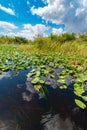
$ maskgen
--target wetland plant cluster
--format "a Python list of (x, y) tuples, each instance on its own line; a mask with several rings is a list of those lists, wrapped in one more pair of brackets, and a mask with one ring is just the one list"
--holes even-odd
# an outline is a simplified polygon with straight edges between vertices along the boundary
[[(4, 45), (0, 46), (0, 74), (1, 74), (8, 71), (16, 71), (16, 72), (20, 70), (29, 69), (31, 68), (31, 70), (27, 75), (28, 80), (32, 83), (35, 90), (36, 91), (40, 92), (44, 97), (45, 99), (46, 97), (46, 93), (45, 95), (46, 89), (46, 87), (44, 90), (44, 85), (52, 85), (54, 82), (55, 86), (62, 90), (69, 89), (71, 89), (72, 90), (75, 97), (74, 101), (76, 105), (82, 109), (85, 109), (87, 104), (87, 95), (86, 91), (87, 75), (87, 60), (86, 62), (87, 57), (86, 56), (76, 55), (75, 54), (71, 55), (65, 54), (67, 55), (60, 53), (52, 52), (48, 54), (47, 53), (39, 52), (33, 53), (35, 52), (29, 53), (31, 52), (21, 50), (19, 49), (19, 45)], [(67, 82), (67, 78), (70, 78), (70, 84), (74, 84), (73, 85), (71, 88)], [(58, 68), (59, 69), (61, 69), (61, 73), (57, 73)]]

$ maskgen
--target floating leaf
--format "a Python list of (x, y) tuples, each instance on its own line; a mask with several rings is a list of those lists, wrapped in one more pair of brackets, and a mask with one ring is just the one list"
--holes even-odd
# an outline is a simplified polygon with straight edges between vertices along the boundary
[(33, 84), (37, 84), (39, 81), (40, 80), (39, 77), (37, 77), (30, 82)]
[(85, 82), (83, 81), (87, 80), (87, 77), (83, 74), (79, 74), (79, 77), (77, 78), (76, 79), (77, 82)]
[(57, 77), (60, 79), (64, 79), (66, 77), (61, 75)]
[(61, 89), (67, 89), (67, 86), (65, 85), (58, 87)]
[(86, 102), (87, 100), (87, 96), (81, 96), (81, 98), (85, 100)]
[(75, 102), (77, 106), (83, 109), (87, 108), (86, 107), (86, 105), (81, 101), (77, 99), (75, 99)]
[(30, 82), (33, 84), (44, 84), (44, 80), (42, 80), (38, 77), (37, 77)]
[(34, 89), (37, 91), (39, 91), (40, 90), (42, 86), (40, 85), (34, 85)]
[(56, 77), (52, 74), (49, 76), (52, 78)]
[(56, 81), (59, 83), (64, 84), (65, 82), (65, 80), (64, 79), (60, 79)]
[(39, 77), (40, 75), (40, 71), (36, 71), (36, 77)]
[(84, 82), (80, 79), (82, 78), (76, 78), (76, 82)]
[(74, 94), (78, 96), (81, 96), (82, 95), (82, 91), (74, 91)]
[(31, 71), (31, 72), (27, 74), (27, 77), (31, 77), (35, 75), (36, 74), (35, 71)]
[(45, 65), (41, 65), (40, 67), (41, 69), (45, 69), (47, 67)]
[(84, 88), (84, 84), (80, 83), (75, 83), (74, 86), (74, 94), (78, 96), (80, 96), (85, 92)]
[(39, 83), (44, 84), (44, 80), (39, 80)]
[(78, 66), (77, 69), (78, 71), (82, 71), (83, 68), (80, 66)]
[(50, 71), (46, 69), (45, 71), (45, 69), (41, 69), (41, 74), (43, 75), (47, 75), (49, 72)]

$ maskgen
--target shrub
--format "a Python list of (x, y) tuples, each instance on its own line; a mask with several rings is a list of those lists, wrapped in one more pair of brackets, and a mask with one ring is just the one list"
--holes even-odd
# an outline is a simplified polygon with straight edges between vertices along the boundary
[(23, 44), (21, 43), (27, 44), (28, 42), (29, 41), (25, 38), (21, 37), (16, 36), (18, 37), (15, 37), (14, 41), (19, 44)]

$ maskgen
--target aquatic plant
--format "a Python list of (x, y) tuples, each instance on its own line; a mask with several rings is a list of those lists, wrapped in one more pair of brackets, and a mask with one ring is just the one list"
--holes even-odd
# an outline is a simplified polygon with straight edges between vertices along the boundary
[[(58, 89), (72, 89), (73, 93), (85, 103), (84, 101), (87, 101), (87, 96), (83, 94), (85, 94), (85, 87), (84, 83), (87, 81), (87, 77), (86, 74), (87, 68), (84, 66), (87, 66), (87, 62), (86, 60), (87, 56), (74, 54), (75, 55), (66, 54), (66, 55), (62, 53), (58, 53), (51, 51), (51, 53), (46, 53), (42, 51), (39, 51), (35, 53), (33, 52), (23, 51), (20, 47), (19, 45), (4, 45), (0, 46), (0, 74), (7, 71), (15, 71), (17, 72), (23, 69), (29, 69), (31, 70), (27, 75), (28, 78), (32, 78), (30, 82), (34, 85), (34, 89), (37, 91), (42, 91), (40, 92), (44, 93), (44, 85), (45, 85), (49, 82), (45, 80), (49, 77), (50, 81), (49, 85), (50, 84), (51, 86), (51, 80), (53, 79), (58, 87), (60, 88)], [(66, 79), (67, 77), (71, 77), (71, 82), (74, 81), (73, 84), (74, 82), (73, 88), (69, 88), (69, 87), (66, 82)], [(57, 68), (62, 68), (62, 72), (58, 73), (57, 79), (55, 74), (56, 73), (56, 69), (59, 69)], [(19, 74), (19, 73), (16, 74), (14, 73), (15, 76)], [(79, 103), (75, 102), (77, 106), (77, 104)]]

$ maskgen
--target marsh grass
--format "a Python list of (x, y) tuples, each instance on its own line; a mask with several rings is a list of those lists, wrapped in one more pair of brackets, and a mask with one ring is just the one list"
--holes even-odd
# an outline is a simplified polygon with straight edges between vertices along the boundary
[[(52, 42), (54, 43), (50, 42), (44, 43), (45, 42), (40, 43), (40, 44), (39, 43), (35, 43), (27, 45), (21, 45), (19, 46), (19, 50), (27, 51), (32, 53), (33, 52), (38, 52), (49, 53), (53, 53), (54, 52), (60, 54), (67, 54), (74, 55), (74, 54), (78, 55), (82, 55), (86, 56), (87, 54), (87, 44), (83, 42), (82, 43), (75, 41), (71, 42), (66, 42), (61, 44), (60, 42)], [(42, 46), (40, 45), (41, 44), (42, 44)]]

